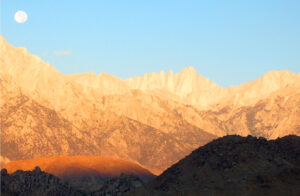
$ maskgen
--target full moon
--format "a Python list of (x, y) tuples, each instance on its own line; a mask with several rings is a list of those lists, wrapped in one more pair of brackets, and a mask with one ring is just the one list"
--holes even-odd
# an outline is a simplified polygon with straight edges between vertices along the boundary
[(19, 23), (22, 23), (26, 22), (28, 17), (27, 16), (26, 12), (19, 10), (21, 11), (17, 11), (14, 16), (15, 21)]

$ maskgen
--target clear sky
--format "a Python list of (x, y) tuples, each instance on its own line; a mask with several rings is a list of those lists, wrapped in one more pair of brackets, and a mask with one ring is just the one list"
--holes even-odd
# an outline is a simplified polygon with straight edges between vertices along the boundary
[[(224, 87), (232, 85), (238, 85), (246, 81), (254, 80), (269, 71), (286, 69), (295, 73), (300, 73), (300, 0), (293, 0), (249, 0), (221, 1), (197, 0), (158, 0), (140, 1), (122, 0), (107, 1), (95, 0), (1, 0), (1, 33), (8, 42), (15, 46), (24, 46), (32, 53), (37, 55), (54, 66), (63, 73), (104, 72), (124, 79), (146, 73), (172, 70), (176, 73), (188, 66), (194, 66), (197, 72)], [(27, 13), (29, 19), (24, 23), (17, 23), (14, 19), (14, 13), (21, 9)]]

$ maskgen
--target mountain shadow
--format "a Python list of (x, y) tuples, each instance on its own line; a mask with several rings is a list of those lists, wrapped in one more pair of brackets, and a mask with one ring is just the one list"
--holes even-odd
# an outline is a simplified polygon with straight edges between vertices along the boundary
[(169, 168), (159, 176), (144, 186), (131, 193), (131, 195), (300, 195), (300, 137), (292, 135), (277, 139), (268, 141), (263, 138), (258, 138), (250, 136), (246, 137), (232, 135), (217, 139), (204, 146), (199, 148), (183, 159)]

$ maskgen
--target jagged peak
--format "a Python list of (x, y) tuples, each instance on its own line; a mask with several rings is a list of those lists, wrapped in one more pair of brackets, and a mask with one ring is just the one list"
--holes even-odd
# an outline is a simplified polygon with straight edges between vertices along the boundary
[(116, 77), (116, 76), (106, 73), (103, 72), (99, 73), (98, 77), (101, 78), (106, 79), (110, 78), (111, 79), (118, 80), (119, 81), (123, 79), (119, 78)]
[(262, 78), (271, 78), (284, 76), (289, 75), (294, 76), (292, 75), (296, 76), (297, 75), (287, 70), (283, 70), (277, 71), (278, 70), (273, 70), (271, 71), (270, 71), (263, 75)]
[(188, 66), (190, 67), (187, 67), (181, 70), (180, 73), (186, 73), (193, 74), (197, 74), (197, 73), (194, 67), (192, 66)]
[(173, 75), (173, 71), (171, 70), (169, 70), (167, 74), (168, 75)]
[[(96, 73), (92, 72), (87, 72), (85, 73), (84, 74), (84, 75), (93, 77), (97, 76)], [(80, 75), (81, 75), (81, 73), (77, 74)]]

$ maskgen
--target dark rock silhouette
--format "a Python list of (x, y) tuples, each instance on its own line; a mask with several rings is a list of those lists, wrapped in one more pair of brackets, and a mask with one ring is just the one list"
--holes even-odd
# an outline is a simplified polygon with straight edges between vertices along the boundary
[(112, 178), (105, 183), (103, 184), (102, 188), (96, 191), (89, 194), (89, 195), (94, 196), (105, 196), (103, 195), (118, 196), (123, 195), (132, 191), (139, 187), (141, 187), (144, 183), (140, 178), (134, 175), (130, 175), (122, 174), (118, 177)]
[(38, 167), (31, 171), (24, 171), (18, 170), (12, 174), (8, 174), (6, 169), (1, 169), (1, 195), (89, 195), (93, 196), (104, 195), (116, 196), (123, 195), (194, 195), (283, 195), (300, 195), (300, 137), (296, 136), (288, 136), (274, 140), (267, 141), (266, 139), (253, 137), (252, 136), (244, 137), (233, 135), (217, 139), (204, 146), (199, 148), (183, 159), (169, 168), (159, 176), (146, 184), (136, 176), (121, 174), (121, 176), (112, 178), (102, 184), (100, 188), (96, 190), (85, 190), (77, 191), (68, 184), (53, 175), (45, 173)]
[(71, 188), (69, 184), (63, 182), (58, 178), (50, 174), (41, 171), (39, 167), (37, 167), (31, 171), (26, 171), (18, 170), (12, 174), (8, 174), (5, 168), (1, 170), (1, 196), (16, 196), (14, 195), (22, 196), (26, 196), (30, 195), (35, 196), (41, 196), (45, 195), (54, 196), (73, 196), (81, 195), (80, 193)]
[(132, 174), (137, 176), (146, 182), (156, 177), (149, 171), (143, 168), (139, 165), (131, 162), (118, 159), (114, 158), (95, 156), (53, 156), (51, 157), (42, 157), (26, 160), (12, 161), (5, 165), (8, 173), (12, 173), (18, 170), (22, 170), (27, 171), (33, 170), (35, 166), (39, 166), (44, 172), (50, 173), (58, 177), (62, 180), (68, 182), (74, 188), (80, 190), (88, 190), (92, 191), (99, 190), (102, 186), (104, 182), (113, 177), (119, 177), (121, 173)]
[(296, 136), (288, 136), (274, 140), (268, 141), (263, 138), (258, 138), (250, 136), (244, 137), (233, 135), (215, 140), (208, 144), (195, 150), (191, 154), (172, 166), (159, 176), (144, 186), (131, 193), (131, 195), (300, 195), (300, 137)]
[(94, 196), (104, 196), (108, 195), (113, 196), (118, 196), (123, 195), (129, 192), (134, 190), (139, 187), (145, 184), (138, 176), (134, 175), (121, 174), (119, 177), (114, 177), (98, 185), (102, 188), (94, 191), (88, 190), (76, 190), (67, 183), (56, 177), (52, 175), (41, 171), (40, 167), (36, 167), (33, 171), (26, 171), (18, 170), (12, 174), (8, 174), (5, 168), (1, 170), (1, 195), (6, 196), (12, 196), (16, 195), (25, 196), (29, 195), (38, 196), (48, 195), (51, 196), (75, 196), (79, 195)]

